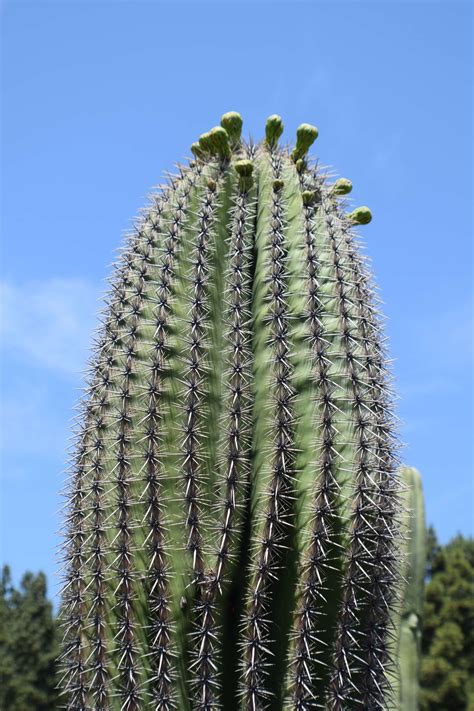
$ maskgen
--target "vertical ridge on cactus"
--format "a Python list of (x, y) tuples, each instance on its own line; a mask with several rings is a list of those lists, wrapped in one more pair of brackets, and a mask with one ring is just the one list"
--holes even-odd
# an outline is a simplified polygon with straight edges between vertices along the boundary
[(376, 296), (353, 228), (372, 219), (367, 207), (345, 213), (351, 182), (341, 178), (332, 185), (307, 153), (319, 133), (313, 125), (301, 124), (293, 151), (278, 146), (284, 123), (276, 114), (268, 119), (263, 143), (249, 145), (241, 138), (242, 118), (230, 111), (192, 146), (194, 158), (155, 196), (126, 245), (115, 270), (81, 411), (67, 505), (63, 554), (66, 562), (62, 610), (64, 637), (62, 654), (65, 707), (71, 711), (280, 710), (386, 708), (390, 698), (390, 642), (398, 583), (399, 551), (397, 452), (390, 381)]

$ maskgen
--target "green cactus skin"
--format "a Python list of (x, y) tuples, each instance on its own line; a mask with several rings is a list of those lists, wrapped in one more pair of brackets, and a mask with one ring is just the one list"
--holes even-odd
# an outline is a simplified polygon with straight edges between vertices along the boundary
[(419, 677), (421, 654), (422, 617), (424, 596), (424, 583), (426, 564), (426, 532), (422, 483), (419, 471), (410, 467), (402, 467), (400, 471), (404, 488), (401, 500), (403, 509), (402, 530), (405, 540), (405, 556), (403, 566), (403, 583), (400, 588), (400, 607), (396, 620), (398, 634), (396, 643), (397, 671), (393, 684), (398, 691), (393, 708), (399, 711), (417, 711), (419, 707), (418, 701), (419, 691)]
[(389, 698), (390, 640), (398, 571), (398, 477), (391, 389), (375, 292), (353, 228), (357, 220), (345, 212), (349, 180), (334, 187), (306, 152), (318, 134), (314, 126), (301, 125), (293, 152), (277, 145), (284, 126), (279, 116), (269, 117), (265, 140), (257, 145), (241, 140), (241, 118), (232, 111), (192, 146), (194, 157), (152, 200), (126, 245), (115, 270), (78, 420), (77, 441), (69, 486), (64, 551), (66, 568), (62, 608), (65, 705), (71, 711), (202, 710), (383, 709)]

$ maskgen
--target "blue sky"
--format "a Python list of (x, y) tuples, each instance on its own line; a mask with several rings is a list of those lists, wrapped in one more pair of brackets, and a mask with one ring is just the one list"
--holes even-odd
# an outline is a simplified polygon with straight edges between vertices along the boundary
[(354, 203), (370, 205), (375, 219), (363, 232), (383, 299), (399, 402), (404, 461), (419, 468), (423, 474), (428, 518), (444, 541), (457, 532), (472, 533), (472, 176), (470, 167), (472, 107), (471, 2), (219, 2), (47, 2), (3, 2), (2, 221), (2, 391), (1, 460), (2, 559), (10, 564), (17, 579), (25, 569), (46, 570), (54, 592), (61, 489), (74, 404), (80, 395), (81, 377), (110, 263), (151, 187), (185, 155), (198, 135), (217, 123), (224, 110), (240, 110), (246, 134), (261, 137), (266, 116), (277, 112), (285, 118), (285, 139), (292, 140), (299, 122), (315, 123), (321, 132), (314, 153), (354, 183)]

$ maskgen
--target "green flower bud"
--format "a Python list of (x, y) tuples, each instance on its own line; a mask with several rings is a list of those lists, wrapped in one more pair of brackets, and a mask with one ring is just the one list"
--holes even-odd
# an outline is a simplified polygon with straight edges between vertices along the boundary
[(297, 130), (297, 137), (296, 146), (291, 155), (294, 162), (304, 157), (307, 153), (310, 147), (318, 136), (318, 130), (315, 126), (305, 123), (299, 126)]
[(247, 191), (252, 187), (253, 183), (253, 171), (254, 167), (252, 161), (245, 159), (234, 162), (234, 167), (240, 178), (239, 184), (242, 191)]
[(210, 132), (204, 132), (199, 138), (199, 145), (200, 149), (203, 153), (207, 154), (212, 152), (212, 147), (210, 135)]
[(352, 182), (345, 178), (339, 178), (333, 185), (331, 191), (333, 195), (342, 195), (349, 194), (352, 190)]
[(302, 159), (298, 159), (295, 164), (296, 169), (299, 174), (303, 173), (307, 166), (307, 164), (306, 160)]
[(305, 206), (309, 206), (313, 205), (316, 199), (316, 195), (315, 191), (309, 191), (307, 190), (302, 193), (302, 197), (303, 205)]
[(227, 133), (232, 146), (236, 147), (240, 141), (243, 122), (241, 115), (239, 113), (231, 111), (224, 114), (221, 118), (221, 127), (223, 127)]
[(270, 149), (274, 148), (278, 143), (278, 141), (284, 129), (284, 125), (282, 120), (279, 115), (274, 114), (269, 117), (266, 122), (265, 132), (266, 136), (266, 143)]
[(229, 138), (227, 132), (220, 126), (212, 128), (209, 134), (211, 145), (211, 151), (215, 154), (222, 159), (226, 158), (230, 158), (230, 153)]
[(199, 142), (194, 142), (191, 146), (191, 150), (196, 159), (204, 158), (204, 155), (202, 147)]
[(351, 220), (355, 224), (367, 224), (371, 222), (372, 216), (371, 212), (369, 208), (365, 206), (362, 206), (357, 208), (352, 212), (347, 215), (347, 218)]

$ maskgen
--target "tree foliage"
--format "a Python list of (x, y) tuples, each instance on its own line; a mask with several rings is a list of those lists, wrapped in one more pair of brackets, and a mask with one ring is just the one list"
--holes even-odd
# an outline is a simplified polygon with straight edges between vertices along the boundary
[(55, 689), (56, 683), (57, 632), (51, 604), (47, 599), (46, 576), (42, 573), (35, 575), (30, 572), (25, 573), (18, 590), (12, 585), (10, 569), (5, 565), (0, 578), (0, 710), (5, 711), (50, 711), (58, 707), (58, 695)]
[(421, 674), (421, 699), (420, 708), (424, 711), (474, 711), (474, 540), (458, 536), (442, 547), (438, 544), (434, 530), (430, 528), (428, 534), (428, 577), (425, 593)]

